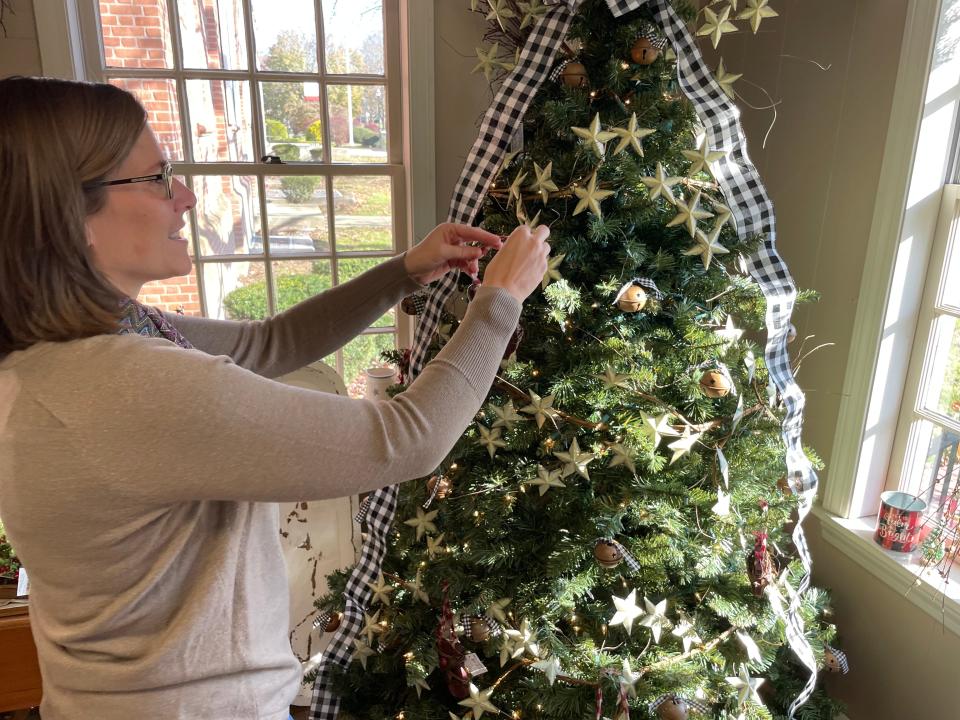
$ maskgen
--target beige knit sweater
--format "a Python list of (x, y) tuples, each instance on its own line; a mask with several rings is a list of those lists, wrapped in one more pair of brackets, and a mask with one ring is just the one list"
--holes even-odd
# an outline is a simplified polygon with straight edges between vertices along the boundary
[(520, 311), (520, 303), (504, 289), (481, 288), (453, 339), (404, 394), (387, 403), (356, 400), (288, 386), (268, 380), (323, 357), (350, 339), (417, 286), (405, 273), (400, 257), (261, 324), (170, 317), (198, 350), (184, 350), (162, 339), (115, 335), (36, 345), (0, 361), (0, 515), (31, 578), (31, 620), (44, 680), (42, 714), (45, 720), (284, 720), (301, 681), (300, 666), (288, 643), (288, 589), (278, 536), (278, 502), (335, 498), (422, 476), (432, 471), (457, 440), (484, 400)]

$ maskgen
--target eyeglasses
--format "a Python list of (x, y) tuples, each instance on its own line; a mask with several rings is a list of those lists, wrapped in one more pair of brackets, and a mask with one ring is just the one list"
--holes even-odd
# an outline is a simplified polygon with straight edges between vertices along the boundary
[(160, 173), (130, 178), (97, 182), (85, 185), (85, 187), (89, 188), (130, 184), (145, 182), (163, 182), (165, 187), (167, 199), (173, 199), (173, 166), (168, 162), (164, 162)]

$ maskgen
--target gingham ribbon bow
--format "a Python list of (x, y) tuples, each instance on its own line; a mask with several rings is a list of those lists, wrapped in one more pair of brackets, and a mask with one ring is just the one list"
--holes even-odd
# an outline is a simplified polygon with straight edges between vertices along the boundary
[[(748, 269), (766, 297), (767, 341), (765, 351), (768, 371), (787, 407), (783, 427), (789, 484), (799, 497), (798, 517), (793, 536), (804, 571), (797, 593), (792, 592), (788, 608), (771, 603), (785, 621), (789, 645), (811, 673), (808, 683), (788, 709), (790, 719), (814, 691), (818, 664), (805, 634), (798, 607), (808, 586), (811, 560), (801, 524), (811, 509), (818, 479), (800, 446), (804, 397), (793, 378), (786, 346), (796, 290), (786, 266), (775, 249), (775, 220), (773, 206), (748, 155), (737, 107), (714, 80), (692, 37), (667, 0), (605, 0), (617, 18), (646, 4), (677, 55), (679, 83), (705, 127), (708, 144), (727, 153), (712, 168), (735, 218), (738, 230), (745, 236), (764, 235), (762, 244), (748, 260)], [(506, 76), (487, 112), (454, 191), (448, 221), (471, 225), (533, 97), (553, 66), (572, 19), (582, 0), (545, 0), (549, 8), (529, 34), (515, 68)], [(373, 581), (379, 572), (396, 503), (398, 489), (393, 485), (370, 495), (368, 533), (360, 559), (348, 582), (343, 621), (321, 660), (313, 694), (310, 720), (336, 720), (340, 703), (330, 687), (330, 664), (348, 665), (369, 593), (366, 583)], [(422, 369), (446, 300), (457, 285), (457, 273), (450, 273), (434, 288), (418, 326), (410, 366), (411, 379)]]
[(624, 545), (612, 538), (598, 538), (598, 539), (609, 543), (615, 546), (621, 553), (624, 561), (625, 561), (631, 572), (636, 573), (640, 571), (640, 564)]

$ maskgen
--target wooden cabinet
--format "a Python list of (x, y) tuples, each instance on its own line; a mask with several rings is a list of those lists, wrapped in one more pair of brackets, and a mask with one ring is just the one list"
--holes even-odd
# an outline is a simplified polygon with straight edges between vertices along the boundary
[(35, 646), (31, 632), (28, 609), (24, 608), (22, 613), (0, 616), (0, 712), (23, 709), (38, 706), (41, 699), (41, 676)]

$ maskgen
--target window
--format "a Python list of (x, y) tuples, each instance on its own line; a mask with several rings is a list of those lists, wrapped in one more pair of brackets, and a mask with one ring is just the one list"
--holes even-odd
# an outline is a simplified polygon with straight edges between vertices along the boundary
[(882, 550), (873, 540), (882, 491), (903, 489), (928, 501), (933, 526), (956, 512), (951, 498), (960, 481), (960, 458), (957, 440), (960, 426), (960, 332), (960, 248), (958, 242), (960, 208), (960, 64), (960, 0), (937, 3), (916, 3), (906, 27), (867, 250), (831, 459), (821, 497), (822, 508), (816, 508), (824, 539), (896, 590), (907, 594), (912, 602), (954, 632), (960, 632), (960, 590), (938, 574), (951, 568), (926, 566), (920, 552), (909, 555)]
[(884, 169), (879, 184), (835, 438), (835, 448), (822, 498), (824, 508), (840, 518), (860, 518), (872, 528), (883, 490), (895, 489), (929, 495), (935, 504), (946, 487), (935, 479), (935, 466), (950, 455), (949, 440), (960, 426), (960, 415), (950, 407), (954, 389), (960, 389), (951, 334), (960, 303), (956, 288), (960, 275), (960, 259), (952, 261), (957, 188), (947, 183), (955, 179), (960, 97), (960, 0), (948, 0), (940, 6), (920, 4), (905, 33), (884, 157)]
[[(400, 91), (400, 4), (398, 0), (161, 0), (89, 0), (79, 5), (82, 24), (100, 52), (85, 51), (87, 77), (124, 87), (142, 100), (162, 148), (199, 199), (189, 223), (195, 270), (188, 276), (145, 285), (141, 299), (164, 309), (227, 319), (260, 319), (280, 312), (301, 300), (345, 281), (406, 248), (407, 206)], [(376, 363), (380, 350), (396, 347), (398, 334), (410, 333), (403, 319), (392, 309), (327, 362), (336, 366), (354, 395), (362, 391), (363, 368)]]
[(960, 322), (960, 237), (960, 184), (944, 186), (932, 255), (929, 266), (910, 366), (889, 481), (890, 489), (903, 489), (927, 501), (929, 517), (934, 520), (947, 519), (957, 514), (957, 492), (960, 487)]

